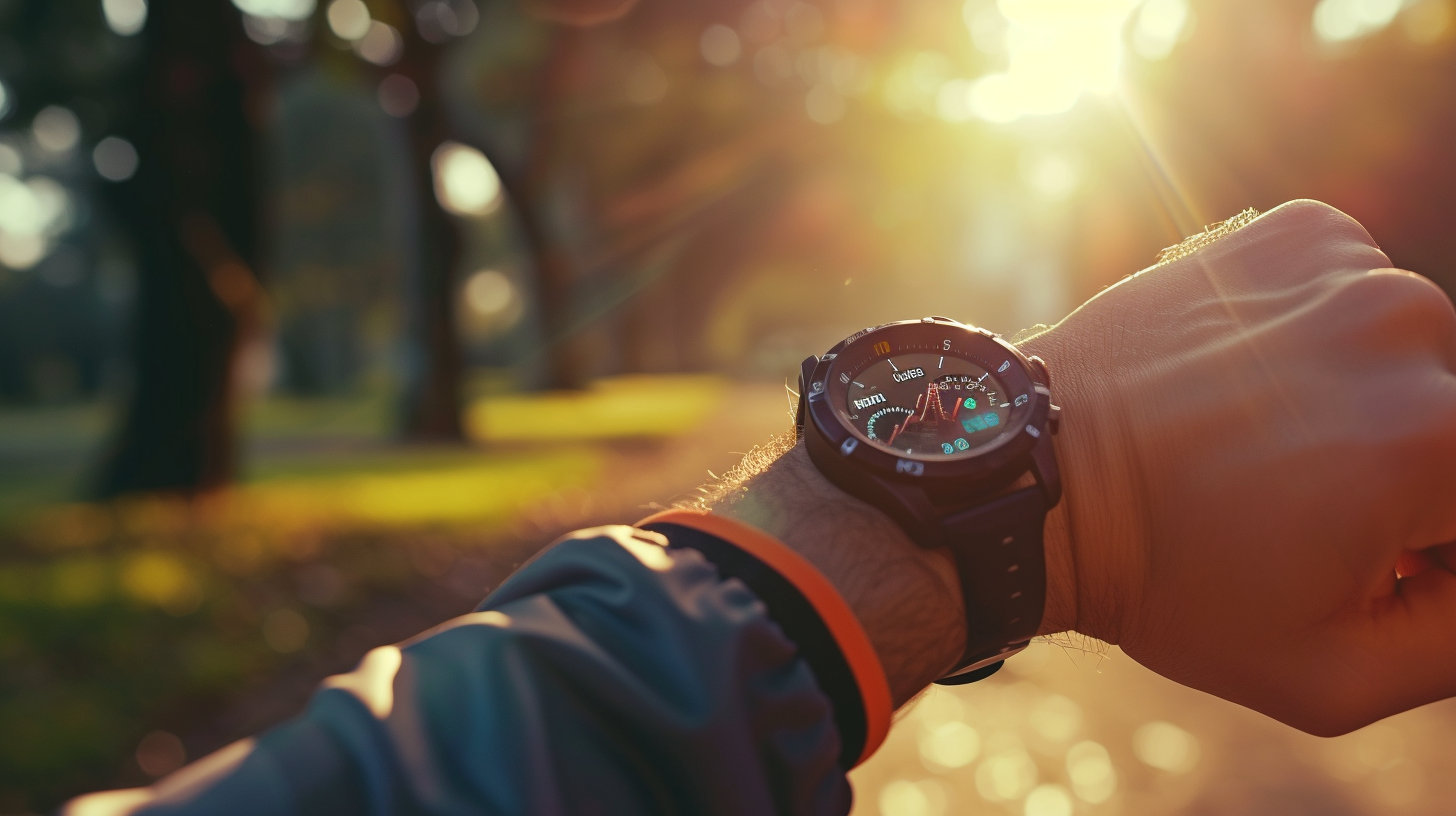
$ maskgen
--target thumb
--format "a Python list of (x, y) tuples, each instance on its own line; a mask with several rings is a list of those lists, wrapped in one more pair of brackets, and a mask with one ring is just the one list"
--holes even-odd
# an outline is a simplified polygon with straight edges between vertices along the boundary
[(1375, 670), (1377, 680), (1373, 685), (1377, 695), (1373, 706), (1381, 717), (1456, 695), (1456, 542), (1422, 551), (1424, 565), (1398, 580), (1396, 597), (1377, 614), (1376, 639), (1372, 656), (1381, 663)]

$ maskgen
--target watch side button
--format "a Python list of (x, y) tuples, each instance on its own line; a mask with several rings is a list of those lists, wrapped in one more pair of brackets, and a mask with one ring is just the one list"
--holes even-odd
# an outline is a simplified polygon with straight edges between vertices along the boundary
[(1051, 433), (1055, 435), (1059, 432), (1061, 417), (1061, 407), (1052, 403), (1049, 407), (1048, 422), (1048, 426)]
[(1034, 370), (1037, 380), (1049, 388), (1051, 385), (1051, 379), (1049, 371), (1044, 360), (1038, 356), (1033, 355), (1027, 358)]

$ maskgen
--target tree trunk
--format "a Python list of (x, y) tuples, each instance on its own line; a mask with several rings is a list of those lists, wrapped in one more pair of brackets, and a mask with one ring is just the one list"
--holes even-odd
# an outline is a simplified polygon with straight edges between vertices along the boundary
[(195, 493), (228, 483), (236, 472), (235, 375), (241, 342), (257, 327), (262, 296), (254, 272), (258, 241), (258, 167), (256, 123), (249, 114), (250, 86), (257, 87), (264, 70), (260, 52), (244, 37), (239, 16), (228, 0), (155, 0), (150, 4), (133, 117), (121, 133), (134, 142), (141, 159), (136, 176), (113, 190), (119, 220), (130, 232), (138, 265), (138, 290), (134, 329), (134, 378), (122, 425), (93, 488), (99, 498), (146, 489)]
[(418, 206), (417, 265), (410, 325), (413, 353), (404, 398), (402, 430), (404, 437), (422, 441), (455, 442), (463, 440), (463, 360), (458, 336), (455, 298), (461, 246), (460, 228), (437, 200), (434, 188), (433, 154), (440, 145), (451, 137), (452, 130), (439, 82), (441, 47), (424, 40), (413, 25), (403, 26), (406, 41), (403, 60), (394, 69), (416, 84), (420, 98), (418, 106), (407, 122), (412, 148), (412, 161)]

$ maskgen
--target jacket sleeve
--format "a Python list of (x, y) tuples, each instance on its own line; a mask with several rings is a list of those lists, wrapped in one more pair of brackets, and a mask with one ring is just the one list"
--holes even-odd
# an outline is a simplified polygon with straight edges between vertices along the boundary
[[(302, 715), (260, 737), (220, 751), (147, 789), (86, 796), (68, 805), (67, 816), (114, 814), (463, 814), (846, 814), (852, 801), (844, 770), (883, 736), (884, 722), (865, 726), (867, 709), (889, 707), (878, 686), (867, 694), (813, 603), (766, 602), (749, 587), (780, 574), (750, 555), (758, 576), (712, 552), (715, 545), (740, 552), (723, 538), (668, 523), (665, 533), (627, 527), (598, 528), (566, 537), (515, 574), (474, 611), (400, 645), (371, 650), (354, 672), (327, 679)], [(803, 649), (785, 631), (825, 633), (830, 642)], [(854, 745), (843, 741), (844, 717), (847, 706)]]

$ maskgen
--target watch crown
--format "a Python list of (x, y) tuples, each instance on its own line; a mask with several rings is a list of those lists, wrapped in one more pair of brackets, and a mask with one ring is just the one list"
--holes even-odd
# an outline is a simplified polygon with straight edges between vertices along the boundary
[(1051, 383), (1051, 379), (1049, 371), (1044, 360), (1038, 356), (1032, 355), (1028, 359), (1036, 375), (1037, 380), (1050, 389)]
[(1048, 425), (1050, 432), (1054, 435), (1059, 432), (1061, 417), (1061, 410), (1060, 406), (1053, 404), (1049, 404)]

